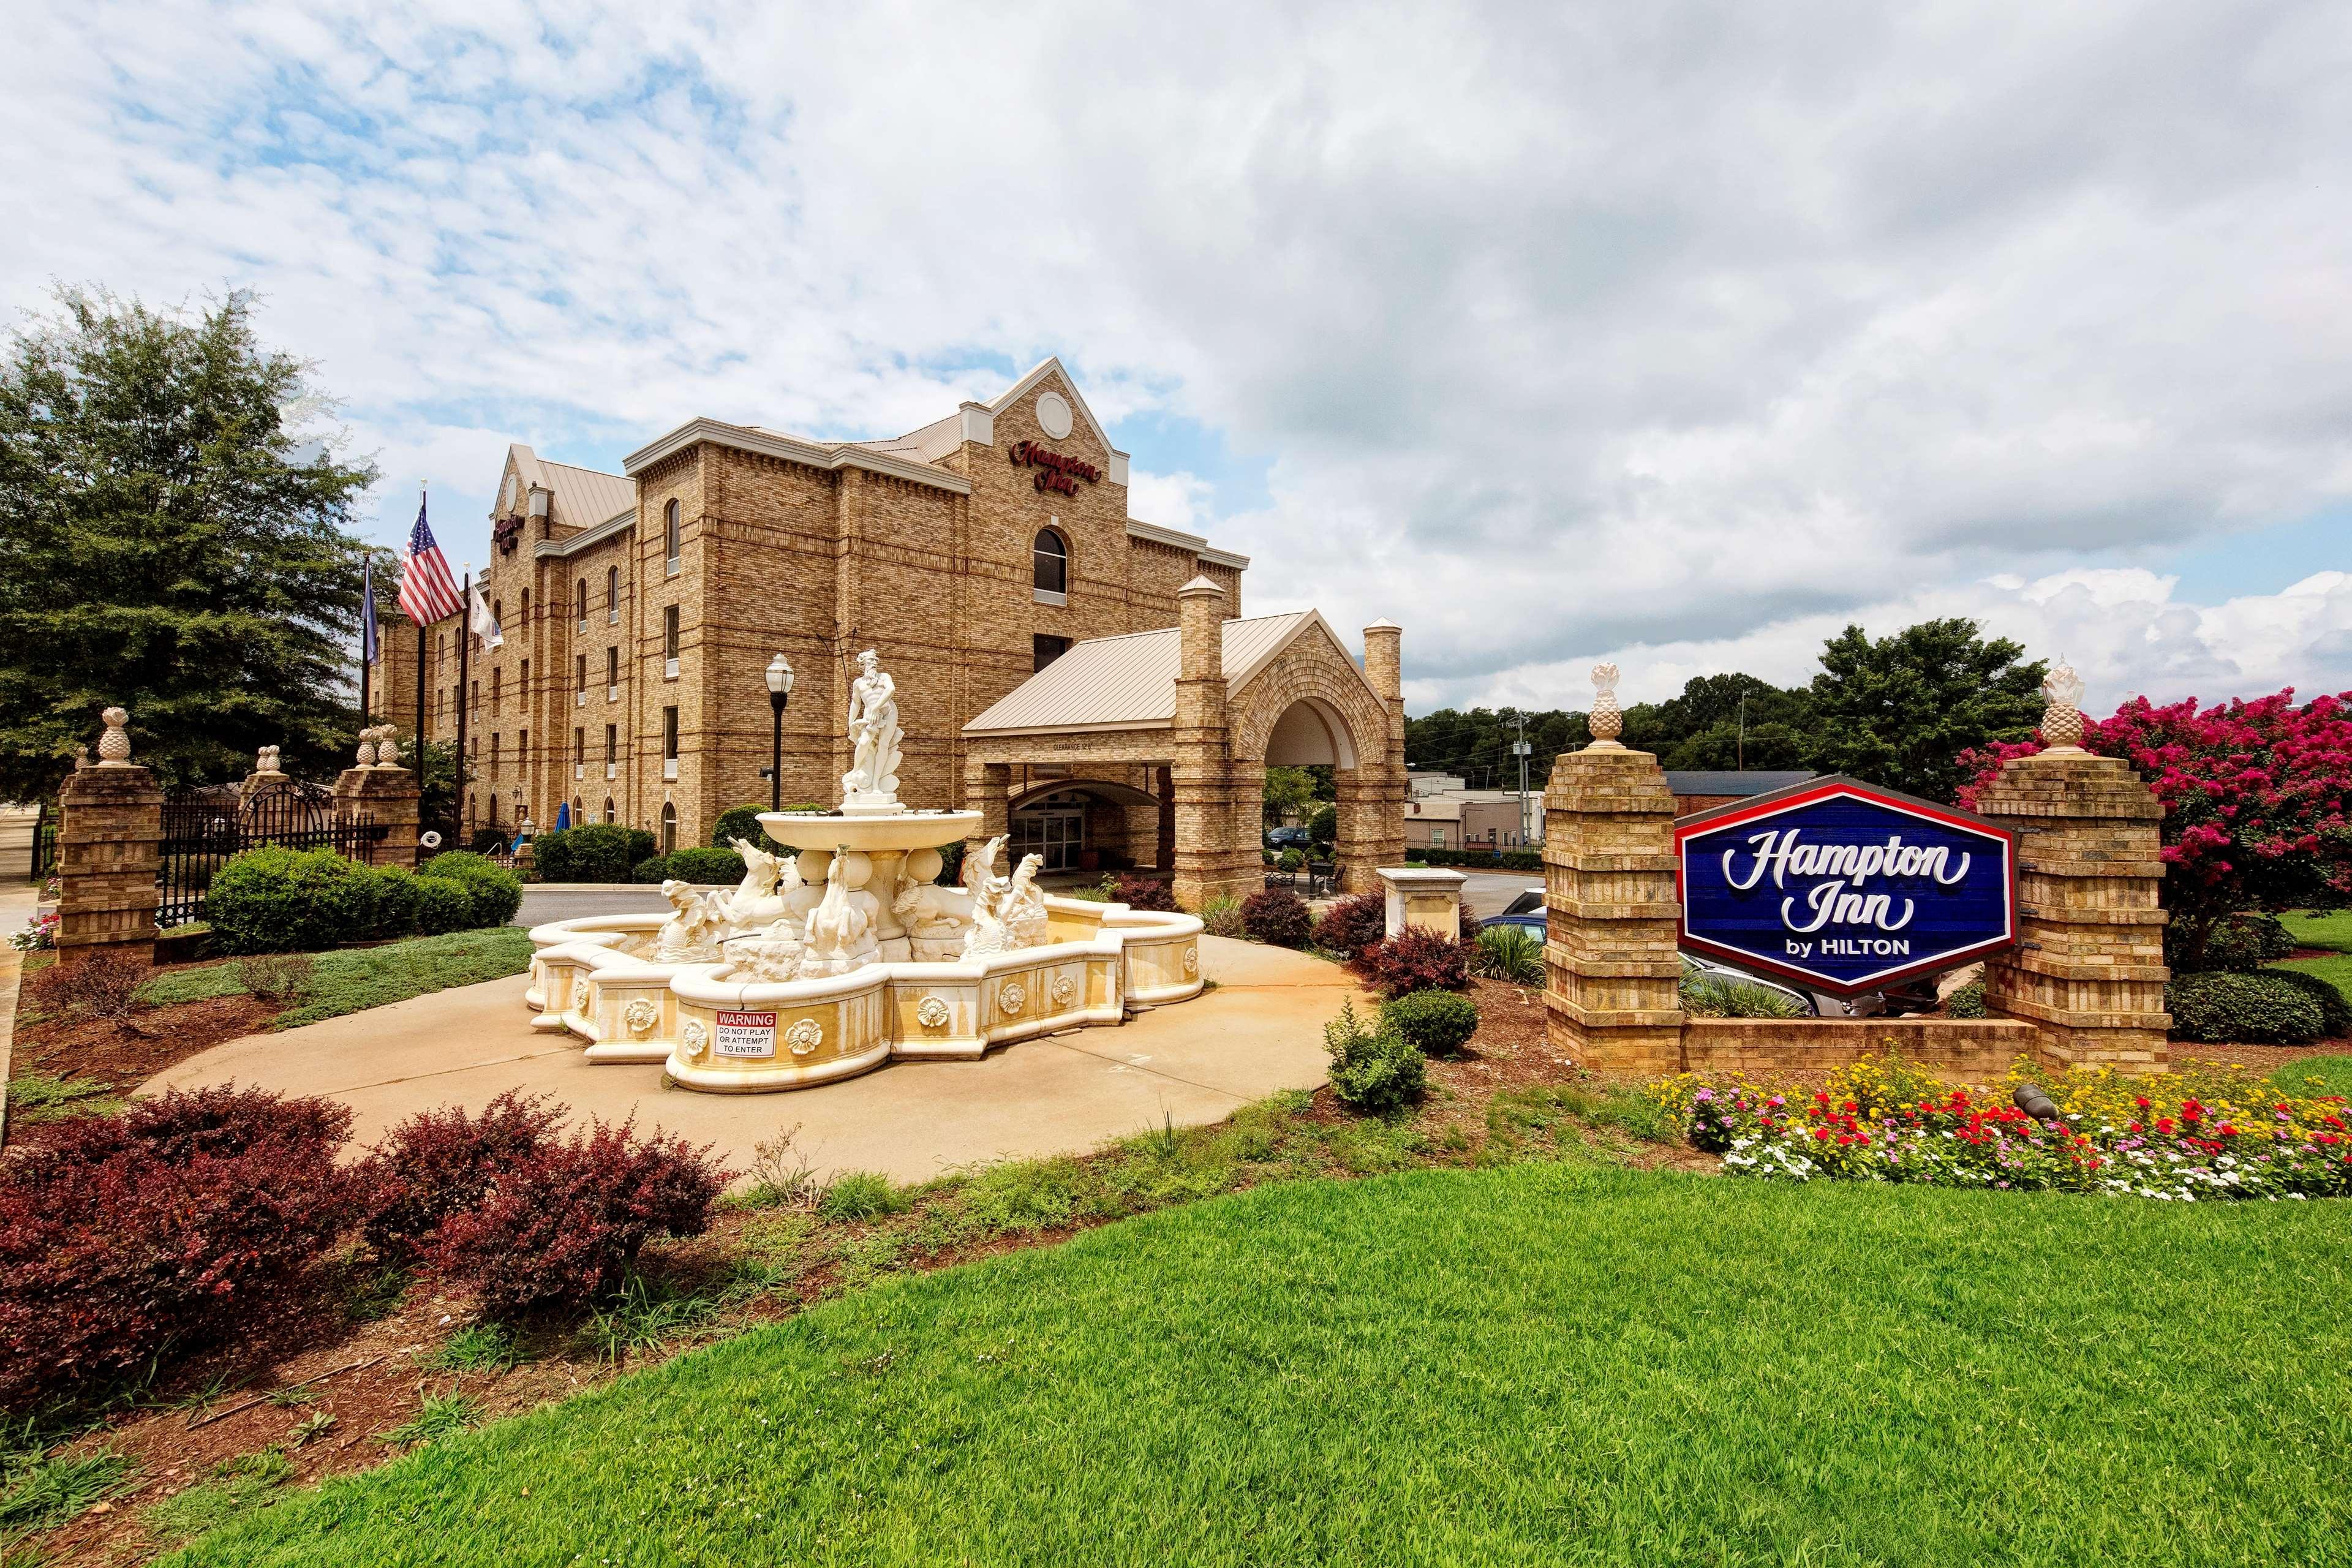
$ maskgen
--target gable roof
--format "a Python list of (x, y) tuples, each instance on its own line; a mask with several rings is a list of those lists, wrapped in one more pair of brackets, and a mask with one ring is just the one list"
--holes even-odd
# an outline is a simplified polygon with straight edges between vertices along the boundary
[[(635, 482), (625, 476), (540, 459), (529, 446), (515, 442), (509, 446), (509, 464), (525, 488), (547, 489), (551, 495), (551, 517), (558, 525), (588, 529), (609, 521), (625, 512), (634, 514), (636, 505)], [(504, 494), (497, 498), (503, 510)]]
[(1079, 392), (1075, 379), (1055, 356), (1047, 356), (986, 406), (992, 416), (1002, 413), (1051, 375), (1058, 376), (1075, 411), (1099, 446), (1114, 458), (1128, 458), (1129, 454), (1118, 450)]
[[(1174, 724), (1177, 683), (1181, 667), (1181, 629), (1168, 627), (1080, 642), (964, 726), (964, 734), (1013, 734), (1158, 728)], [(1300, 637), (1318, 628), (1345, 657), (1345, 649), (1318, 612), (1307, 611), (1223, 622), (1223, 669), (1230, 692), (1236, 692)]]

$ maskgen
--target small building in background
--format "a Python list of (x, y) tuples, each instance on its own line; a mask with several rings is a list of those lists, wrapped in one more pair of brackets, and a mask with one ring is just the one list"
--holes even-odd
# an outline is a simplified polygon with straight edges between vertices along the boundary
[(1676, 815), (1683, 816), (1735, 803), (1801, 784), (1819, 775), (1808, 771), (1667, 771), (1664, 776), (1675, 799)]
[(1406, 801), (1405, 838), (1407, 848), (1474, 851), (1534, 847), (1541, 843), (1542, 795), (1532, 788), (1526, 798), (1527, 822), (1521, 823), (1521, 796), (1515, 791), (1455, 789), (1412, 793)]

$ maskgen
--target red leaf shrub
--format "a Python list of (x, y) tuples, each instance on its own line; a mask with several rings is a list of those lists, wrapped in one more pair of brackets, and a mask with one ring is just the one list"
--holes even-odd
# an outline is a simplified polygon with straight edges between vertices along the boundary
[(1268, 888), (1251, 894), (1242, 904), (1243, 926), (1249, 936), (1269, 944), (1295, 949), (1307, 946), (1313, 923), (1310, 910), (1305, 901), (1288, 889)]
[(1460, 939), (1465, 942), (1474, 942), (1482, 928), (1482, 921), (1465, 898), (1457, 902), (1457, 911)]
[(351, 1111), (326, 1100), (284, 1100), (265, 1091), (216, 1088), (141, 1101), (121, 1117), (84, 1119), (60, 1127), (48, 1143), (0, 1164), (0, 1404), (17, 1408), (74, 1392), (204, 1343), (284, 1302), (351, 1220), (354, 1183), (334, 1162), (350, 1129)]
[(1386, 899), (1381, 893), (1364, 893), (1342, 899), (1329, 905), (1314, 928), (1315, 945), (1350, 960), (1385, 937)]
[(541, 1097), (521, 1098), (510, 1089), (493, 1100), (477, 1118), (459, 1106), (419, 1112), (392, 1129), (358, 1168), (361, 1230), (366, 1241), (383, 1258), (406, 1262), (421, 1254), (446, 1218), (479, 1204), (503, 1176), (538, 1154), (565, 1112)]
[[(2086, 723), (2083, 744), (2088, 751), (2126, 760), (2163, 804), (2161, 902), (2174, 916), (2167, 936), (2168, 960), (2182, 970), (2202, 969), (2207, 939), (2221, 920), (2242, 910), (2271, 910), (2352, 901), (2352, 692), (2319, 697), (2298, 710), (2290, 689), (2274, 695), (2200, 709), (2194, 698), (2160, 708), (2135, 697), (2108, 720)], [(1963, 753), (1960, 765), (1977, 775), (1958, 793), (1960, 805), (1970, 807), (2007, 760), (2038, 752), (2038, 743), (2018, 743)]]
[(1392, 1000), (1420, 990), (1460, 991), (1468, 988), (1473, 944), (1459, 942), (1423, 927), (1408, 926), (1397, 935), (1364, 950), (1351, 966), (1386, 997)]
[(1111, 897), (1114, 901), (1124, 903), (1136, 910), (1177, 913), (1178, 908), (1169, 882), (1158, 877), (1122, 874), (1116, 878)]
[(475, 1289), (486, 1311), (504, 1316), (543, 1305), (580, 1306), (610, 1294), (620, 1286), (629, 1262), (656, 1232), (677, 1237), (698, 1235), (707, 1228), (709, 1207), (730, 1176), (709, 1159), (709, 1144), (696, 1148), (671, 1135), (637, 1136), (630, 1121), (614, 1127), (600, 1121), (567, 1140), (544, 1142), (528, 1159), (499, 1174), (493, 1190), (478, 1205), (445, 1219), (427, 1251), (428, 1261), (441, 1272)]

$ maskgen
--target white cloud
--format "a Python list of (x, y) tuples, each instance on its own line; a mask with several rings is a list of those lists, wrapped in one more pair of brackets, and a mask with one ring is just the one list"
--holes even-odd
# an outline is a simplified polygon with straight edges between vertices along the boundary
[[(2352, 12), (2326, 4), (1871, 5), (1496, 6), (1445, 13), (1200, 6), (995, 13), (984, 27), (895, 7), (541, 8), (514, 0), (357, 5), (18, 6), (0, 135), (18, 224), (0, 246), (0, 300), (33, 306), (49, 279), (100, 280), (157, 300), (256, 285), (268, 336), (317, 360), (362, 446), (383, 454), (384, 537), (405, 526), (416, 477), (434, 480), (436, 517), (478, 525), (508, 439), (574, 461), (612, 456), (695, 412), (820, 433), (895, 434), (1002, 386), (1001, 365), (1062, 353), (1102, 416), (1172, 415), (1274, 458), (1258, 504), (1240, 515), (1191, 456), (1138, 449), (1134, 510), (1254, 555), (1253, 608), (1313, 600), (1344, 626), (1394, 615), (1419, 693), (1575, 703), (1593, 651), (1663, 670), (1754, 658), (1759, 674), (1801, 675), (1823, 628), (1938, 607), (1979, 616), (2116, 688), (2346, 683), (2339, 585), (2242, 600), (2149, 573), (2169, 549), (2304, 517), (2352, 496)], [(2352, 562), (2283, 563), (2276, 582)]]

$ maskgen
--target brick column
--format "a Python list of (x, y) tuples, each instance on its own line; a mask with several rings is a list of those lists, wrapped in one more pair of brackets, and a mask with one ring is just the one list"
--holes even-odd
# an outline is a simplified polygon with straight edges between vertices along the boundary
[(124, 710), (108, 709), (100, 763), (73, 772), (61, 787), (58, 853), (61, 889), (57, 942), (59, 963), (73, 964), (104, 950), (122, 952), (145, 964), (153, 959), (163, 797), (150, 769), (130, 763)]
[(389, 763), (358, 765), (341, 772), (334, 786), (335, 810), (339, 821), (366, 820), (383, 831), (379, 840), (362, 848), (372, 865), (414, 868), (418, 864), (422, 784), (418, 773)]
[(1381, 699), (1385, 715), (1385, 733), (1378, 738), (1379, 755), (1370, 754), (1374, 737), (1358, 737), (1358, 766), (1335, 773), (1339, 824), (1335, 852), (1340, 889), (1350, 894), (1381, 891), (1378, 868), (1404, 865), (1404, 825), (1407, 790), (1404, 759), (1404, 706), (1402, 693), (1401, 626), (1381, 619), (1365, 626), (1363, 667), (1366, 678)]
[[(1263, 884), (1255, 873), (1260, 836), (1256, 819), (1238, 822), (1234, 808), (1223, 647), (1224, 593), (1205, 576), (1197, 576), (1180, 588), (1180, 670), (1177, 684), (1171, 782), (1176, 811), (1172, 890), (1179, 905), (1195, 911), (1219, 895), (1244, 896)], [(1241, 864), (1244, 847), (1248, 851), (1247, 876)]]
[(1975, 811), (2024, 834), (2019, 851), (2021, 949), (1988, 961), (1985, 982), (1987, 1011), (2029, 1020), (2040, 1027), (2044, 1058), (2055, 1065), (2112, 1066), (2131, 1072), (2162, 1071), (2168, 1060), (2162, 931), (2168, 917), (2159, 905), (2161, 805), (2123, 760), (2096, 756), (2069, 746), (2011, 762), (1976, 801)]
[(1011, 765), (967, 759), (964, 767), (962, 809), (981, 811), (983, 820), (972, 837), (966, 839), (966, 854), (977, 856), (989, 839), (1008, 834)]
[(1654, 755), (1622, 749), (1611, 741), (1559, 757), (1545, 795), (1545, 862), (1548, 918), (1548, 1037), (1561, 1054), (1585, 1068), (1625, 1072), (1669, 1073), (1681, 1068), (1683, 1013), (1679, 1006), (1678, 905), (1673, 847), (1674, 798)]

